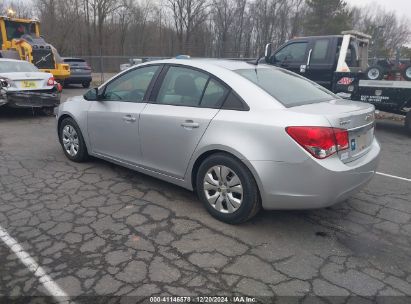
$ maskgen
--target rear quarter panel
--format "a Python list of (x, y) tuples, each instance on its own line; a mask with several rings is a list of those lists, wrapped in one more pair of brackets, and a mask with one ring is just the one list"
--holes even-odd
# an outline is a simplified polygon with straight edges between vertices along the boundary
[(216, 150), (227, 152), (235, 156), (239, 159), (247, 166), (257, 179), (257, 183), (260, 183), (251, 162), (256, 161), (268, 161), (288, 163), (302, 163), (309, 158), (308, 154), (286, 133), (285, 128), (288, 126), (308, 126), (312, 125), (329, 126), (329, 122), (324, 118), (317, 115), (313, 115), (298, 113), (291, 113), (286, 109), (280, 109), (272, 110), (260, 109), (247, 111), (220, 110), (209, 126), (197, 147), (190, 162), (186, 175), (187, 186), (191, 185), (191, 175), (195, 161), (206, 152)]

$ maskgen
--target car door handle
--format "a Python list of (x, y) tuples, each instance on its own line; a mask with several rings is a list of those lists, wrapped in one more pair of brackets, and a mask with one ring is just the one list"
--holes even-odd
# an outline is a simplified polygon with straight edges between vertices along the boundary
[(187, 129), (190, 129), (199, 128), (199, 123), (196, 123), (191, 120), (186, 120), (185, 122), (181, 124), (181, 126)]
[(125, 115), (123, 118), (124, 121), (127, 122), (135, 122), (136, 120), (137, 119), (133, 116), (131, 115)]

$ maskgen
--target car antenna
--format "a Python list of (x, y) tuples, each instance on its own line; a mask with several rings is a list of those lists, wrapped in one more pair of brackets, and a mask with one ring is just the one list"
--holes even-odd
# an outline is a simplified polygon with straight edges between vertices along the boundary
[(264, 55), (261, 56), (256, 59), (256, 61), (249, 63), (255, 64), (253, 65), (258, 66), (260, 60), (265, 57), (267, 62), (271, 56), (272, 52), (272, 43), (268, 43), (267, 45), (266, 43)]

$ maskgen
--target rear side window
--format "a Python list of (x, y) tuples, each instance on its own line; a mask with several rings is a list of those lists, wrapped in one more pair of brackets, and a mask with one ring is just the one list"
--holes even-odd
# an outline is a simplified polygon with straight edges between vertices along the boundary
[(326, 61), (329, 44), (329, 40), (325, 39), (321, 39), (323, 40), (319, 40), (315, 41), (315, 42), (312, 55), (312, 62), (321, 62)]
[(287, 70), (268, 67), (262, 67), (255, 69), (246, 69), (236, 70), (236, 72), (261, 88), (280, 102), (286, 107), (291, 107), (301, 105), (321, 102), (335, 99), (339, 99), (339, 97), (317, 84)]
[(228, 91), (228, 89), (220, 83), (214, 79), (210, 79), (208, 83), (202, 99), (201, 102), (201, 107), (212, 108), (220, 108), (222, 103), (227, 95)]
[(187, 106), (199, 106), (209, 77), (207, 74), (191, 69), (171, 66), (169, 69), (162, 83), (156, 101), (160, 104)]
[(250, 109), (248, 107), (237, 94), (232, 91), (231, 91), (224, 103), (222, 109), (230, 110), (234, 110), (245, 111)]

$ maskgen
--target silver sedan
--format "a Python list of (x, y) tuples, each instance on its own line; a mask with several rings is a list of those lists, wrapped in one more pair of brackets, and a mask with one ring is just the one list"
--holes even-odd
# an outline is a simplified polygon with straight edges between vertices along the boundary
[(368, 182), (376, 172), (381, 147), (374, 136), (374, 107), (368, 104), (344, 100), (314, 83), (289, 71), (265, 65), (255, 65), (243, 62), (212, 60), (186, 60), (170, 59), (135, 66), (117, 75), (98, 88), (90, 90), (83, 96), (75, 97), (60, 105), (57, 112), (59, 140), (67, 157), (73, 161), (85, 161), (89, 155), (107, 160), (195, 191), (211, 215), (226, 223), (241, 223), (253, 217), (260, 209), (304, 209), (325, 207), (345, 200)]

